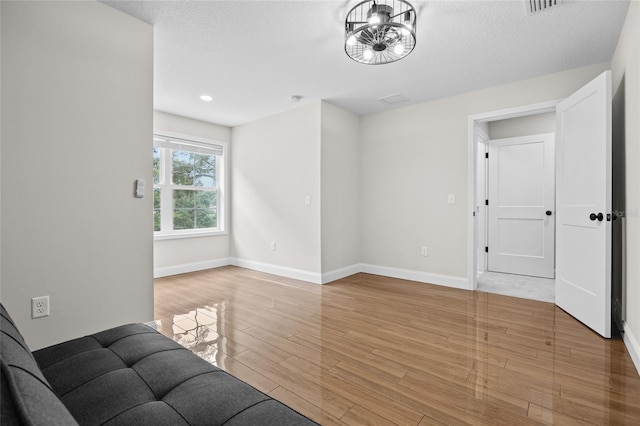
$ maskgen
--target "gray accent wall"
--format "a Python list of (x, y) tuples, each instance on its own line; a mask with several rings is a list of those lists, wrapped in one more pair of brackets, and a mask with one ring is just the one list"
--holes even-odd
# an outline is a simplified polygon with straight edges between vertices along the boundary
[[(123, 323), (153, 320), (152, 164), (151, 159), (153, 116), (153, 26), (96, 2), (3, 2), (1, 6), (2, 78), (1, 121), (2, 154), (1, 165), (1, 298), (33, 350)], [(31, 320), (31, 297), (50, 295), (50, 316)], [(135, 179), (146, 179), (147, 195), (142, 199), (133, 197)]]

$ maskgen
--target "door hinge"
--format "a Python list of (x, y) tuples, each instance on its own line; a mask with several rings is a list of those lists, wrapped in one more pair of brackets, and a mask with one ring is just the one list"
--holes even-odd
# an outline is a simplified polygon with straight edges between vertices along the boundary
[(485, 205), (489, 206), (487, 205), (489, 205), (489, 201), (487, 198), (485, 201)]
[(487, 151), (485, 154), (485, 158), (488, 159), (489, 158), (489, 154)]
[(489, 250), (488, 246), (485, 246), (485, 253), (488, 253), (489, 251)]

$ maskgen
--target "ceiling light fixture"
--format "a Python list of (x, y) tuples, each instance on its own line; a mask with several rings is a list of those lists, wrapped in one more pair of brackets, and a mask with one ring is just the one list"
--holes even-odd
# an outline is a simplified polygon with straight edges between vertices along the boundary
[(350, 10), (345, 19), (345, 51), (349, 57), (358, 62), (366, 64), (384, 64), (397, 61), (408, 55), (414, 49), (416, 41), (415, 31), (416, 27), (416, 11), (409, 3), (403, 0), (367, 0), (358, 4)]
[(200, 98), (202, 101), (209, 102), (213, 100), (213, 97), (209, 95), (201, 95)]

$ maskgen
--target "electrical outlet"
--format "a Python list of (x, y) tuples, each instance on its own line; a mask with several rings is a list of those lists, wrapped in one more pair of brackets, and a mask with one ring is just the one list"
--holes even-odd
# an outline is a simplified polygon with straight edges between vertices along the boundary
[(32, 314), (32, 318), (37, 318), (42, 317), (49, 316), (50, 312), (50, 301), (49, 296), (42, 296), (40, 297), (32, 298), (31, 301)]
[(271, 247), (271, 251), (276, 251), (276, 242), (274, 241), (272, 241), (270, 247)]
[(421, 247), (421, 256), (426, 256), (424, 257), (428, 256), (428, 250), (426, 246), (422, 246), (424, 247)]

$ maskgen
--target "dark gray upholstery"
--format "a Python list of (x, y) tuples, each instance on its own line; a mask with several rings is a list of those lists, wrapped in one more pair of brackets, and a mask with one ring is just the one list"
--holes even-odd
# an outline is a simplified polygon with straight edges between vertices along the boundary
[(312, 425), (316, 423), (200, 358), (177, 343), (143, 324), (132, 324), (115, 328), (36, 351), (32, 355), (3, 307), (2, 310), (2, 425), (22, 424), (73, 425), (128, 425)]
[(0, 362), (1, 366), (0, 375), (1, 400), (0, 413), (0, 425), (41, 425), (64, 426), (77, 424), (68, 410), (60, 401), (43, 375), (23, 338), (6, 311), (4, 307), (0, 304)]

